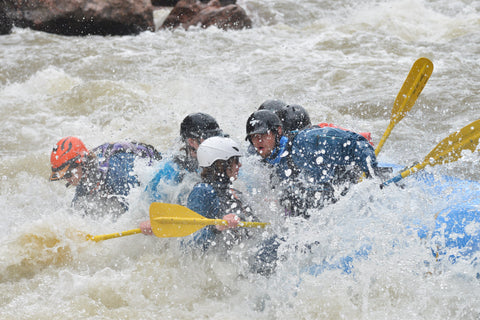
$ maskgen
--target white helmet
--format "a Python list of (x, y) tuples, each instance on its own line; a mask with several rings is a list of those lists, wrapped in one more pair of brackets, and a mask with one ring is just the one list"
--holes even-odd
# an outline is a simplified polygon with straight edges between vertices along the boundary
[(200, 167), (208, 167), (212, 165), (216, 160), (227, 160), (233, 157), (237, 156), (237, 157), (241, 156), (240, 149), (237, 143), (233, 140), (225, 137), (216, 136), (207, 139), (201, 143), (197, 151), (197, 156), (198, 162)]

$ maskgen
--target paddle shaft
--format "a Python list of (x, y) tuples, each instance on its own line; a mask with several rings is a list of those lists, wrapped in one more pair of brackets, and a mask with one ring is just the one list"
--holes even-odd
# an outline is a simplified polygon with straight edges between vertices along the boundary
[(381, 187), (389, 185), (389, 184), (398, 182), (402, 179), (408, 176), (413, 173), (423, 169), (424, 168), (429, 164), (428, 161), (425, 161), (412, 167), (406, 170), (401, 172), (401, 173), (387, 181), (383, 183), (382, 183)]
[[(196, 225), (200, 226), (215, 225), (228, 225), (228, 221), (221, 219), (194, 218), (188, 218), (166, 217), (159, 217), (157, 218), (153, 218), (153, 220), (159, 223), (164, 224), (188, 225)], [(264, 228), (269, 223), (257, 222), (252, 222), (240, 221), (238, 225), (239, 227), (258, 228)]]
[(141, 233), (141, 229), (139, 228), (135, 229), (133, 229), (126, 231), (115, 233), (108, 234), (102, 235), (93, 236), (91, 235), (87, 235), (87, 240), (92, 240), (96, 242), (97, 242), (110, 239), (115, 238), (132, 235), (136, 234)]

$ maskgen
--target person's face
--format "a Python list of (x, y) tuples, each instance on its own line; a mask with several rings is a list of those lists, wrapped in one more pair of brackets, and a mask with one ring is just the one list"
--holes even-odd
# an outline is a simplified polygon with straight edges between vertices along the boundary
[(230, 165), (227, 167), (226, 172), (227, 176), (229, 177), (231, 181), (235, 181), (238, 177), (240, 167), (242, 166), (239, 160), (239, 157), (235, 157), (230, 161)]
[(200, 145), (204, 140), (205, 139), (198, 139), (188, 138), (187, 141), (188, 145), (192, 148), (188, 148), (190, 155), (192, 158), (196, 158), (197, 156), (197, 151)]
[(259, 134), (253, 134), (250, 138), (252, 143), (255, 148), (257, 153), (263, 158), (266, 158), (271, 155), (272, 151), (275, 149), (276, 141), (275, 135), (273, 132), (269, 131), (267, 133)]
[(83, 175), (83, 171), (81, 165), (79, 165), (74, 168), (68, 170), (65, 174), (63, 178), (63, 179), (67, 181), (67, 186), (73, 185), (71, 186), (77, 186), (80, 182), (81, 179)]

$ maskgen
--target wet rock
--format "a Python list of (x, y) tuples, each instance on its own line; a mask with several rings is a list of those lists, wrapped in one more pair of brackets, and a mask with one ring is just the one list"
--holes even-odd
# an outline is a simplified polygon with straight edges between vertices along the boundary
[(36, 30), (65, 35), (123, 35), (136, 34), (148, 30), (154, 30), (153, 7), (150, 0), (67, 0), (4, 0), (7, 17), (13, 21), (14, 25), (21, 27), (27, 27)]
[(178, 2), (180, 0), (151, 0), (152, 5), (154, 6), (167, 7), (171, 7), (175, 6)]
[(5, 4), (2, 0), (2, 2), (0, 2), (0, 35), (8, 34), (10, 33), (13, 26), (13, 22), (7, 16), (5, 9)]
[(245, 28), (250, 28), (252, 24), (251, 20), (247, 15), (244, 9), (235, 4), (235, 0), (222, 0), (224, 1), (213, 0), (206, 3), (194, 0), (180, 0), (172, 10), (169, 15), (165, 20), (161, 28), (176, 28), (180, 26), (187, 30), (190, 26), (200, 25), (203, 29), (213, 25), (225, 30), (230, 29), (238, 30)]

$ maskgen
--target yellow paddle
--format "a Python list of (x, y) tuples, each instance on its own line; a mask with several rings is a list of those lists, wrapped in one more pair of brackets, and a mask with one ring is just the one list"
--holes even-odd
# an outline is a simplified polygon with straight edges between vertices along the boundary
[(475, 151), (479, 142), (480, 136), (480, 120), (477, 120), (457, 131), (451, 134), (443, 140), (425, 157), (424, 161), (402, 172), (398, 175), (383, 183), (382, 186), (385, 186), (393, 182), (397, 182), (403, 178), (407, 177), (409, 175), (422, 169), (428, 165), (433, 166), (446, 163), (453, 162), (461, 158), (462, 151), (467, 150)]
[[(208, 225), (227, 225), (227, 221), (220, 219), (208, 219), (186, 207), (176, 204), (160, 203), (156, 202), (151, 204), (150, 209), (150, 219), (153, 233), (158, 237), (181, 237), (189, 235), (199, 230)], [(240, 227), (259, 228), (263, 228), (269, 223), (255, 222), (245, 222), (243, 221), (238, 223)]]
[[(177, 204), (159, 203), (155, 202), (150, 205), (150, 219), (152, 230), (155, 236), (163, 238), (170, 237), (183, 237), (191, 234), (199, 230), (208, 225), (227, 225), (227, 221), (220, 219), (208, 219), (186, 207)], [(95, 236), (87, 235), (87, 240), (92, 240), (98, 242), (104, 240), (141, 233), (141, 229), (138, 228), (122, 232)], [(240, 227), (259, 228), (263, 228), (269, 223), (255, 222), (246, 222), (242, 221), (238, 223)]]
[(429, 78), (433, 71), (433, 64), (428, 58), (419, 58), (413, 65), (402, 87), (397, 96), (393, 106), (390, 122), (375, 150), (375, 154), (377, 157), (379, 153), (389, 135), (396, 124), (403, 119), (407, 112), (410, 111)]

